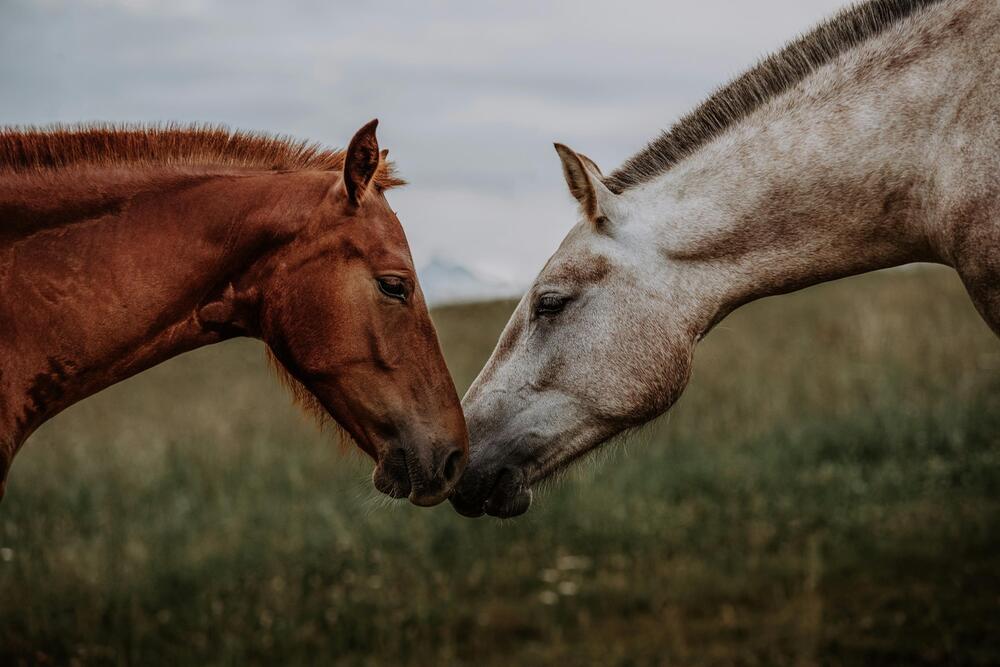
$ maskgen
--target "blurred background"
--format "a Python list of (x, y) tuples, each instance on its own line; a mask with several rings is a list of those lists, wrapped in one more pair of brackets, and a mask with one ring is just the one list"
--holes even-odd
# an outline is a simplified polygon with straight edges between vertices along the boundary
[[(700, 347), (690, 388), (670, 414), (542, 491), (528, 514), (512, 521), (462, 519), (446, 506), (428, 510), (388, 501), (372, 491), (369, 461), (342, 450), (298, 412), (266, 368), (261, 344), (238, 340), (185, 355), (75, 406), (36, 432), (16, 460), (0, 513), (0, 664), (306, 664), (897, 665), (1000, 664), (1000, 344), (976, 314), (951, 270), (917, 266), (855, 278), (750, 305), (724, 321)], [(481, 367), (522, 290), (575, 220), (550, 142), (563, 141), (612, 169), (722, 82), (843, 4), (832, 0), (657, 2), (216, 3), (138, 0), (0, 0), (0, 124), (100, 121), (210, 121), (342, 145), (363, 122), (378, 116), (380, 140), (411, 185), (388, 195), (406, 227), (450, 367), (461, 393)]]
[[(393, 192), (390, 200), (407, 230), (417, 267), (468, 268), (483, 284), (462, 294), (512, 292), (529, 282), (575, 220), (575, 206), (567, 193), (552, 143), (559, 140), (590, 156), (607, 171), (624, 161), (718, 85), (845, 3), (838, 0), (770, 0), (753, 4), (739, 0), (607, 2), (399, 1), (393, 2), (141, 0), (0, 0), (0, 125), (83, 121), (204, 122), (284, 134), (341, 148), (364, 122), (379, 117), (379, 139), (413, 187)], [(454, 295), (436, 292), (435, 268), (425, 281), (437, 302)]]

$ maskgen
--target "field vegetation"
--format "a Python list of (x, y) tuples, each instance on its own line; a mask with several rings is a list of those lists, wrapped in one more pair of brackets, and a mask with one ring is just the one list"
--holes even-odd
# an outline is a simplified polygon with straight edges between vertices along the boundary
[[(383, 500), (370, 488), (370, 461), (342, 449), (298, 412), (267, 369), (260, 343), (237, 341), (190, 353), (71, 408), (33, 436), (15, 462), (6, 497), (0, 505), (0, 664), (97, 664), (570, 665), (1000, 665), (1000, 343), (975, 312), (952, 272), (924, 267), (863, 276), (752, 304), (725, 320), (700, 347), (689, 389), (670, 414), (538, 493), (530, 513), (513, 521), (463, 519), (446, 505), (428, 510)], [(441, 308), (434, 313), (444, 350), (462, 392), (488, 355), (514, 304), (501, 302)]]

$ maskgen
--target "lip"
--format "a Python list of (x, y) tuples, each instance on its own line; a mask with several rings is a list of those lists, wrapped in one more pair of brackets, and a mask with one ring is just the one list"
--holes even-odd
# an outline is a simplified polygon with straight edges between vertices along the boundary
[(372, 473), (372, 482), (376, 489), (382, 493), (396, 499), (400, 498), (409, 497), (412, 493), (412, 483), (410, 477), (408, 464), (404, 459), (400, 463), (405, 473), (401, 478), (392, 476), (387, 472), (384, 461), (379, 461)]
[(525, 513), (531, 505), (533, 494), (527, 483), (527, 476), (523, 470), (509, 466), (502, 469), (495, 477), (485, 495), (481, 493), (483, 487), (479, 488), (472, 499), (458, 491), (449, 498), (455, 511), (464, 516), (474, 518), (487, 514), (500, 518), (511, 518)]
[(443, 502), (449, 498), (450, 490), (443, 491), (435, 495), (431, 495), (421, 496), (417, 494), (415, 490), (411, 490), (407, 497), (410, 503), (416, 506), (423, 507), (433, 507)]
[(454, 493), (450, 496), (449, 501), (456, 512), (465, 517), (472, 518), (477, 518), (482, 516), (486, 513), (484, 507), (485, 503), (481, 501), (477, 502), (468, 502), (460, 493)]
[(533, 497), (532, 489), (523, 486), (517, 489), (515, 493), (507, 496), (498, 502), (492, 497), (485, 502), (484, 509), (485, 513), (498, 518), (512, 518), (525, 513), (530, 507)]

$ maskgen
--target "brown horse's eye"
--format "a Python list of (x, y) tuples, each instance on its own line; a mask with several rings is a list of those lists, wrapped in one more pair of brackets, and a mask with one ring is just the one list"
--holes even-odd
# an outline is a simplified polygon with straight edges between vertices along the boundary
[(385, 277), (377, 279), (377, 281), (380, 291), (387, 296), (398, 300), (405, 301), (407, 294), (407, 290), (404, 281), (395, 277)]

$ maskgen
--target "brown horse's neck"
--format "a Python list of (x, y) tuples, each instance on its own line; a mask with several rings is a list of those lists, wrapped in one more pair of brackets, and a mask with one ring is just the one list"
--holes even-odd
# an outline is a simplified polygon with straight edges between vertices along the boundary
[(237, 172), (207, 174), (174, 170), (141, 172), (107, 169), (82, 171), (69, 170), (27, 175), (0, 175), (0, 389), (0, 481), (16, 449), (38, 425), (75, 402), (180, 353), (241, 334), (253, 334), (252, 320), (243, 316), (230, 286), (244, 278), (303, 224), (328, 187), (329, 175), (308, 172), (281, 174)]

